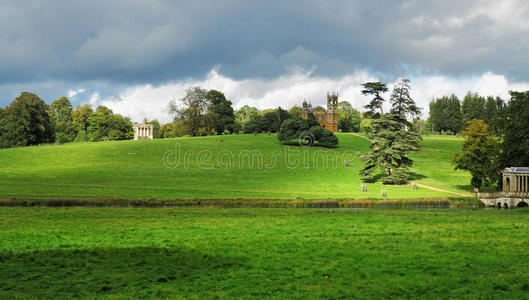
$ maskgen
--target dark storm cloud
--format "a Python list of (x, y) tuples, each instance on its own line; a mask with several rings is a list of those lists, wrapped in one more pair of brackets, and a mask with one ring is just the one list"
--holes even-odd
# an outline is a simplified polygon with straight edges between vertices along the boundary
[(159, 0), (95, 1), (17, 1), (0, 2), (0, 85), (47, 81), (82, 82), (91, 80), (113, 82), (121, 84), (156, 83), (193, 77), (202, 77), (211, 69), (217, 67), (222, 73), (235, 78), (275, 77), (292, 68), (302, 68), (323, 76), (338, 76), (361, 69), (390, 78), (405, 74), (442, 74), (450, 76), (473, 75), (488, 71), (504, 74), (508, 77), (523, 80), (529, 79), (529, 39), (525, 38), (529, 32), (527, 4), (514, 1), (491, 2), (479, 1), (309, 1), (163, 1)]

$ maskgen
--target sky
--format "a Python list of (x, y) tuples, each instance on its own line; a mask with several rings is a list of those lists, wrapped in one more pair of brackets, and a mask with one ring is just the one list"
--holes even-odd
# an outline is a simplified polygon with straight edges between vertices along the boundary
[(370, 81), (385, 81), (390, 87), (401, 78), (410, 78), (412, 87), (412, 96), (427, 117), (428, 103), (436, 97), (452, 94), (462, 97), (469, 91), (509, 99), (508, 90), (529, 91), (529, 2), (516, 0), (442, 1), (354, 1), (350, 0), (320, 1), (231, 0), (223, 1), (136, 0), (90, 1), (52, 0), (45, 1), (2, 0), (0, 6), (0, 106), (6, 106), (23, 91), (34, 92), (48, 103), (62, 96), (68, 96), (74, 105), (88, 103), (94, 106), (103, 105), (138, 122), (146, 118), (168, 123), (171, 119), (167, 107), (170, 100), (183, 98), (187, 89), (195, 86), (222, 91), (237, 109), (247, 104), (262, 109), (280, 106), (286, 108), (301, 104), (304, 99), (315, 105), (325, 105), (327, 92), (338, 92), (341, 100), (349, 101), (359, 111), (370, 100), (361, 94), (362, 83)]

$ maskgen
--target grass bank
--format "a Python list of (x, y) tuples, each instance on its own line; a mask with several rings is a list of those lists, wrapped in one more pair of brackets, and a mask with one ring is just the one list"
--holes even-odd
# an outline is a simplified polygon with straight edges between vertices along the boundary
[[(341, 133), (339, 147), (335, 149), (298, 147), (280, 145), (274, 134), (218, 136), (141, 141), (116, 141), (92, 143), (75, 143), (58, 146), (31, 147), (0, 150), (0, 199), (16, 198), (21, 199), (127, 199), (140, 200), (155, 199), (160, 200), (183, 199), (238, 199), (298, 199), (379, 199), (382, 191), (386, 191), (389, 199), (440, 199), (454, 196), (448, 193), (421, 188), (414, 190), (410, 185), (396, 186), (385, 186), (380, 183), (369, 184), (366, 193), (360, 190), (361, 181), (358, 172), (363, 164), (355, 154), (367, 151), (369, 144), (367, 140), (351, 134)], [(449, 162), (449, 156), (460, 148), (461, 139), (441, 137), (426, 137), (422, 151), (412, 155), (415, 161), (412, 179), (417, 182), (438, 186), (450, 191), (465, 191), (470, 177), (465, 172), (454, 171)]]

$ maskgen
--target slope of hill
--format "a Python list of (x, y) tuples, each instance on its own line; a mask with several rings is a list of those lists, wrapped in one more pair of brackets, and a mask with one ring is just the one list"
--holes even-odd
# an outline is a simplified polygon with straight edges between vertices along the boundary
[[(339, 148), (332, 149), (280, 145), (273, 134), (218, 136), (141, 141), (116, 141), (92, 143), (75, 143), (58, 146), (42, 146), (0, 150), (0, 198), (93, 198), (156, 199), (209, 198), (294, 198), (319, 199), (342, 198), (380, 198), (381, 190), (387, 190), (389, 198), (446, 198), (454, 195), (422, 188), (414, 191), (409, 185), (399, 186), (385, 186), (379, 183), (369, 184), (367, 192), (361, 192), (361, 182), (358, 171), (362, 164), (355, 154), (368, 150), (369, 142), (360, 137), (344, 133), (338, 135), (340, 142)], [(412, 155), (416, 161), (413, 180), (453, 191), (463, 191), (469, 179), (464, 172), (454, 171), (448, 160), (451, 152), (460, 149), (461, 138), (426, 137), (422, 151)]]

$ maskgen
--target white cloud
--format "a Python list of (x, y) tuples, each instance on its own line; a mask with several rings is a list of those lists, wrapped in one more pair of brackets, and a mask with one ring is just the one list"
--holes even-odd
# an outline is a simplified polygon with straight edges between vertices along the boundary
[[(370, 76), (367, 72), (357, 72), (337, 78), (313, 76), (311, 72), (299, 70), (294, 70), (282, 76), (272, 79), (252, 79), (236, 80), (223, 75), (215, 69), (210, 71), (206, 78), (201, 80), (176, 81), (157, 86), (149, 84), (129, 87), (116, 96), (102, 99), (97, 91), (91, 95), (89, 102), (92, 106), (105, 105), (114, 111), (128, 117), (137, 122), (147, 119), (157, 119), (161, 122), (169, 122), (171, 118), (167, 108), (169, 101), (182, 98), (185, 94), (186, 89), (196, 86), (200, 86), (206, 89), (216, 89), (221, 91), (233, 102), (235, 109), (246, 105), (254, 106), (260, 109), (273, 108), (280, 106), (287, 109), (295, 105), (300, 105), (305, 98), (314, 105), (326, 105), (326, 92), (338, 92), (341, 100), (349, 101), (356, 109), (363, 110), (363, 106), (368, 103), (369, 99), (361, 94), (362, 83), (379, 80), (374, 76)], [(503, 75), (487, 72), (478, 77), (462, 79), (456, 79), (438, 76), (434, 77), (427, 77), (411, 78), (412, 96), (419, 106), (423, 107), (423, 117), (427, 117), (429, 103), (432, 99), (446, 95), (456, 94), (461, 100), (468, 91), (476, 92), (484, 96), (500, 96), (507, 101), (509, 97), (508, 90), (516, 90), (520, 91), (529, 90), (529, 83), (509, 83)], [(387, 83), (391, 91), (394, 83)], [(388, 92), (385, 99), (389, 99), (390, 93)]]
[(70, 98), (74, 97), (79, 94), (84, 93), (86, 90), (82, 88), (76, 90), (70, 89), (67, 91), (68, 98)]
[(99, 93), (97, 92), (95, 92), (91, 94), (89, 100), (89, 104), (93, 107), (95, 107), (99, 105), (101, 99)]

